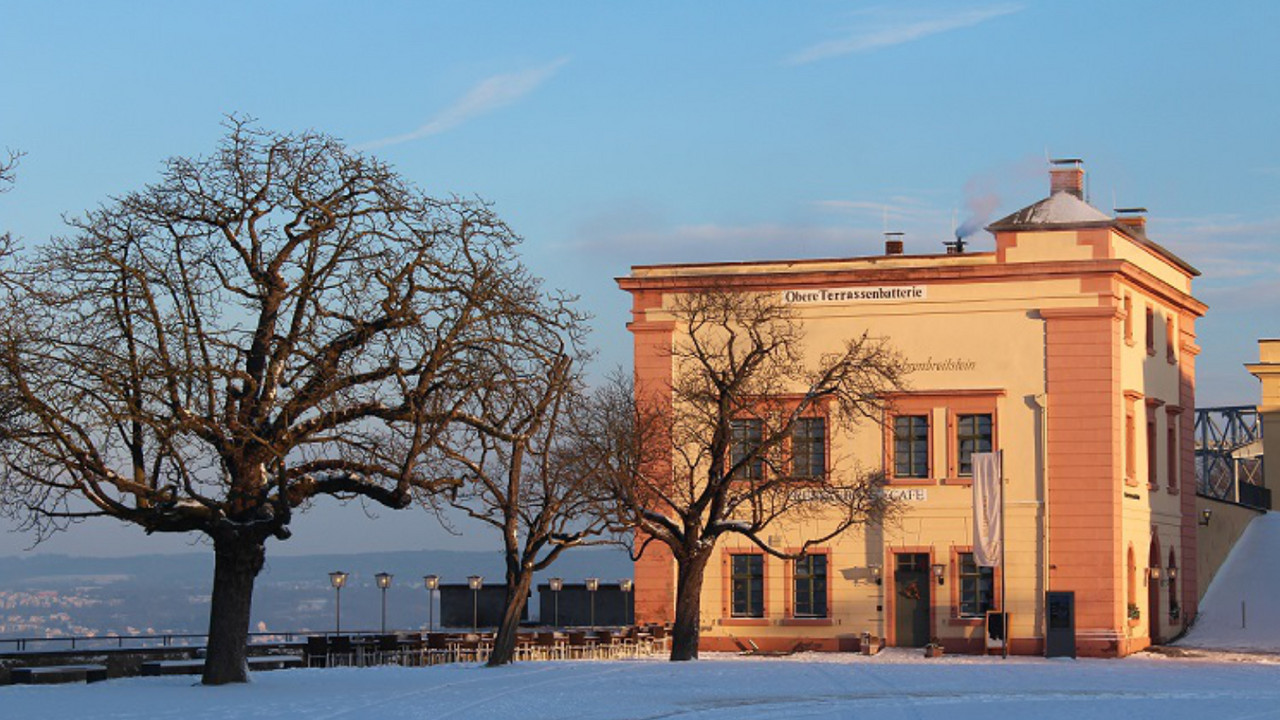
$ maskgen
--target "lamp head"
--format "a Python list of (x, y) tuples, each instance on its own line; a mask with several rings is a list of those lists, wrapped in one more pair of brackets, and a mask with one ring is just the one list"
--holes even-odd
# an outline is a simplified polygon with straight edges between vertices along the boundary
[(483, 586), (483, 577), (478, 575), (468, 576), (468, 585), (471, 590), (480, 590)]
[(553, 577), (548, 580), (549, 589), (554, 592), (560, 592), (563, 587), (563, 579), (559, 577)]
[(437, 590), (439, 585), (439, 576), (433, 574), (424, 576), (423, 579), (425, 588), (429, 591)]
[(585, 583), (587, 591), (592, 592), (596, 592), (599, 587), (599, 578), (594, 577), (586, 578)]
[(348, 573), (341, 571), (335, 571), (328, 574), (332, 586), (336, 589), (341, 589), (345, 584), (348, 577)]
[(375, 575), (375, 580), (378, 587), (384, 590), (390, 587), (393, 577), (391, 574), (382, 572)]

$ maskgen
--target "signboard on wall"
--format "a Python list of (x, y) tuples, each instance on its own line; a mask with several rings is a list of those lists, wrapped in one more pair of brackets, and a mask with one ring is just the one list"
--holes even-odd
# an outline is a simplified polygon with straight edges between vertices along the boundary
[(886, 286), (839, 288), (794, 289), (781, 292), (782, 301), (787, 304), (855, 304), (868, 302), (903, 301), (926, 300), (926, 286), (912, 285), (914, 286)]

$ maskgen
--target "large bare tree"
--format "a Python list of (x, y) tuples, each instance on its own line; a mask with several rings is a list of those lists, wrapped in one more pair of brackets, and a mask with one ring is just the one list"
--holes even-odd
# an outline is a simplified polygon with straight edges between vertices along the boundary
[(203, 533), (211, 542), (216, 556), (204, 683), (243, 682), (253, 583), (263, 564), (267, 538), (287, 539), (295, 513), (319, 497), (362, 498), (394, 509), (458, 483), (434, 463), (455, 424), (473, 422), (474, 379), (491, 357), (520, 342), (524, 327), (559, 315), (564, 303), (545, 294), (514, 256), (517, 239), (485, 203), (425, 196), (382, 163), (319, 133), (278, 134), (233, 117), (224, 140), (211, 156), (168, 160), (159, 181), (70, 220), (73, 232), (27, 254), (13, 276), (0, 341), (0, 383), (16, 397), (19, 411), (0, 452), (4, 507), (40, 537), (82, 518), (107, 515), (154, 532)]
[(449, 449), (450, 459), (458, 468), (456, 474), (466, 481), (453, 500), (457, 508), (500, 532), (505, 568), (506, 594), (502, 620), (487, 664), (494, 667), (513, 661), (518, 629), (532, 586), (534, 573), (547, 569), (566, 549), (600, 542), (609, 521), (598, 513), (600, 489), (591, 455), (583, 452), (578, 417), (586, 408), (579, 368), (584, 359), (577, 337), (570, 333), (548, 333), (524, 343), (522, 352), (492, 358), (493, 366), (484, 374), (474, 411), (484, 422), (462, 428), (467, 441)]
[[(899, 387), (903, 371), (901, 358), (885, 342), (863, 334), (849, 339), (839, 350), (812, 357), (805, 347), (803, 326), (777, 295), (719, 286), (678, 295), (671, 308), (678, 334), (671, 351), (672, 381), (664, 387), (615, 385), (603, 391), (594, 414), (599, 456), (608, 460), (607, 478), (616, 520), (636, 529), (633, 556), (637, 558), (655, 541), (669, 548), (676, 564), (676, 593), (671, 660), (688, 660), (698, 657), (700, 604), (704, 573), (721, 537), (743, 536), (769, 554), (790, 560), (860, 523), (880, 520), (893, 509), (883, 493), (880, 469), (863, 470), (847, 456), (827, 457), (826, 433), (851, 430), (862, 421), (878, 427), (886, 393)], [(785, 549), (771, 545), (765, 529), (782, 525), (808, 528), (809, 536)]]

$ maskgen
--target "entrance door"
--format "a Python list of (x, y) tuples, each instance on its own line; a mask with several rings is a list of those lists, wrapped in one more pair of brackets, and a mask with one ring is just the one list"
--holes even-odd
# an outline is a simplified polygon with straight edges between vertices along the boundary
[[(1160, 643), (1159, 631), (1160, 623), (1160, 579), (1158, 575), (1160, 564), (1160, 552), (1157, 539), (1153, 537), (1150, 550), (1147, 574), (1148, 596), (1148, 631), (1151, 645)], [(1151, 576), (1152, 568), (1158, 569), (1156, 578)]]
[(924, 647), (930, 640), (931, 581), (928, 553), (903, 553), (896, 555), (894, 575), (896, 645), (900, 647)]

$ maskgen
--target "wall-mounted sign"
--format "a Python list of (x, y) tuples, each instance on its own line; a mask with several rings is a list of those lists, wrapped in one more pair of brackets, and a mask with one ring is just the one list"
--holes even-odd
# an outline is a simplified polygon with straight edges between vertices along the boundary
[(875, 287), (829, 288), (785, 290), (781, 293), (783, 302), (791, 304), (853, 304), (867, 302), (902, 301), (922, 300), (926, 298), (926, 286), (879, 286)]
[(923, 488), (885, 488), (881, 491), (889, 500), (897, 502), (923, 502), (927, 501), (927, 489)]
[(976, 361), (966, 358), (946, 358), (936, 359), (931, 356), (922, 361), (907, 359), (903, 364), (904, 373), (927, 372), (967, 372), (976, 370)]

